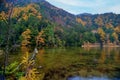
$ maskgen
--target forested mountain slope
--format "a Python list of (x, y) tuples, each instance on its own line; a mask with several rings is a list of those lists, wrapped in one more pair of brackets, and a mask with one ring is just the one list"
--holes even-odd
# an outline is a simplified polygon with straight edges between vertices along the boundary
[(85, 13), (83, 14), (81, 14), (77, 15), (77, 17), (82, 19), (86, 24), (86, 26), (93, 27), (93, 26), (96, 27), (100, 27), (100, 26), (104, 27), (108, 24), (109, 24), (115, 27), (119, 25), (120, 25), (120, 14), (109, 13), (99, 14), (93, 14), (95, 15)]

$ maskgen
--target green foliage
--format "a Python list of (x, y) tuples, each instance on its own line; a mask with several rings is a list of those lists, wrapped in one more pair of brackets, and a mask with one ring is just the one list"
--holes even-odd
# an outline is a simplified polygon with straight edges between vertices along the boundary
[(39, 80), (37, 75), (38, 71), (37, 70), (34, 66), (35, 60), (31, 60), (28, 52), (27, 51), (25, 55), (24, 55), (22, 60), (20, 64), (22, 65), (21, 69), (22, 67), (22, 72), (26, 73), (25, 74), (23, 77), (23, 75), (18, 79), (21, 80)]
[(46, 46), (54, 46), (54, 41), (55, 43), (54, 38), (54, 26), (48, 25), (47, 27), (43, 29), (44, 33), (43, 35), (45, 35), (45, 42)]
[(11, 74), (15, 74), (17, 70), (18, 62), (17, 63), (16, 61), (12, 63), (6, 67), (6, 74), (9, 75)]
[[(18, 68), (19, 63), (15, 61), (13, 62), (7, 66), (6, 67), (5, 71), (6, 79), (9, 80), (9, 78), (14, 78), (12, 80), (16, 78), (14, 77), (18, 78), (24, 75), (24, 72), (20, 72)], [(3, 69), (4, 71), (3, 67), (0, 71), (0, 74), (3, 74)]]
[(85, 35), (83, 37), (84, 41), (92, 43), (95, 43), (96, 42), (96, 38), (94, 34), (90, 32), (86, 32), (82, 34)]

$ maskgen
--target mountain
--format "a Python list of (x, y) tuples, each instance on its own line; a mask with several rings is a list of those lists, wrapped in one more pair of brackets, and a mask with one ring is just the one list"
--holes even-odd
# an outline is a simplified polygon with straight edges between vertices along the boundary
[(102, 26), (103, 27), (107, 25), (108, 24), (110, 24), (114, 26), (115, 27), (119, 25), (120, 25), (120, 14), (108, 13), (101, 14), (97, 14), (91, 15), (93, 14), (88, 14), (84, 13), (86, 14), (81, 14), (77, 15), (77, 18), (79, 18), (83, 20), (85, 23), (86, 21), (86, 26), (91, 27), (93, 26), (98, 27)]
[[(99, 14), (93, 14), (95, 15), (88, 13), (84, 13), (77, 15), (76, 15), (69, 13), (66, 11), (60, 8), (54, 6), (45, 0), (19, 0), (21, 1), (13, 0), (6, 0), (8, 2), (12, 2), (15, 1), (13, 2), (17, 1), (17, 3), (15, 4), (23, 5), (23, 6), (28, 4), (31, 3), (35, 3), (39, 5), (41, 14), (42, 14), (43, 18), (49, 20), (51, 22), (55, 23), (60, 26), (73, 27), (77, 25), (78, 24), (82, 24), (83, 26), (92, 27), (98, 27), (102, 26), (103, 27), (107, 25), (108, 24), (112, 24), (110, 25), (116, 26), (120, 25), (120, 14), (109, 13)], [(4, 0), (2, 0), (4, 1), (6, 1)]]
[[(48, 2), (44, 0), (43, 0), (39, 3), (40, 9), (40, 10), (43, 16), (47, 19), (61, 26), (67, 26), (65, 27), (70, 26), (72, 26), (73, 27), (77, 25), (78, 24), (82, 24), (83, 26), (92, 27), (96, 27), (96, 28), (101, 26), (104, 27), (108, 24), (110, 24), (114, 26), (115, 27), (119, 25), (120, 25), (120, 14), (111, 13), (97, 14), (84, 13), (82, 14), (76, 15), (69, 13), (66, 11), (60, 8), (54, 6)], [(79, 18), (79, 22), (78, 20)]]
[(52, 5), (48, 2), (47, 1), (43, 1), (39, 3), (41, 9), (41, 13), (42, 13), (44, 17), (53, 22), (57, 23), (58, 25), (65, 26), (72, 26), (76, 25), (77, 21), (76, 23), (76, 16), (72, 14), (71, 14), (64, 10), (60, 8), (58, 8)]
[(14, 2), (14, 4), (23, 6), (28, 4), (31, 3), (35, 3), (39, 5), (40, 9), (41, 12), (43, 17), (50, 21), (59, 25), (60, 26), (69, 26), (67, 27), (72, 26), (76, 25), (77, 21), (76, 23), (76, 16), (70, 13), (69, 13), (66, 11), (62, 9), (56, 7), (52, 5), (48, 2), (45, 0), (4, 0), (4, 2)]
[[(60, 8), (54, 6), (48, 2), (44, 0), (43, 0), (39, 3), (41, 14), (42, 12), (43, 17), (44, 17), (49, 20), (61, 26), (67, 26), (65, 27), (70, 26), (72, 26), (73, 27), (77, 25), (78, 23), (84, 25), (82, 26), (94, 27), (98, 27), (102, 26), (103, 27), (107, 25), (108, 24), (110, 24), (114, 26), (115, 27), (119, 25), (120, 25), (120, 14), (111, 13), (97, 14), (84, 13), (82, 14), (76, 15), (69, 13), (66, 11)], [(79, 19), (79, 21), (76, 20)]]

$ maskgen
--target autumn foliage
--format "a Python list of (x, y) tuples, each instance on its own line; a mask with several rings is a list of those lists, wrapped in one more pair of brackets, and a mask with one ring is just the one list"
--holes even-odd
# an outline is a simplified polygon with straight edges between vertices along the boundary
[(30, 37), (31, 32), (30, 29), (27, 29), (27, 30), (23, 32), (21, 36), (22, 36), (22, 41), (21, 45), (24, 46), (26, 46), (30, 44), (31, 35)]
[(39, 80), (36, 74), (38, 73), (36, 68), (34, 68), (33, 64), (36, 62), (34, 60), (30, 60), (30, 57), (28, 52), (26, 52), (26, 53), (23, 57), (22, 61), (21, 62), (23, 71), (25, 72), (25, 76), (20, 77), (20, 79), (18, 80)]
[(86, 22), (79, 18), (76, 18), (76, 21), (84, 26), (86, 25)]
[(44, 34), (43, 36), (44, 31), (40, 31), (42, 32), (39, 32), (38, 36), (36, 38), (36, 44), (37, 46), (41, 44), (44, 44), (45, 42), (44, 37), (43, 39)]
[(105, 40), (105, 37), (106, 35), (102, 28), (98, 28), (98, 33), (100, 36), (100, 40), (103, 41)]
[[(17, 8), (17, 6), (13, 8), (13, 12), (11, 16), (13, 18), (15, 18), (19, 21), (23, 20), (22, 19), (26, 21), (28, 20), (28, 19), (31, 15), (37, 17), (39, 19), (43, 18), (42, 17), (40, 13), (36, 8), (38, 8), (40, 7), (34, 4), (30, 4), (28, 5), (23, 7), (19, 7), (19, 5)], [(0, 20), (3, 20), (8, 19), (9, 13), (10, 15), (10, 10), (7, 12), (4, 11), (0, 12)]]

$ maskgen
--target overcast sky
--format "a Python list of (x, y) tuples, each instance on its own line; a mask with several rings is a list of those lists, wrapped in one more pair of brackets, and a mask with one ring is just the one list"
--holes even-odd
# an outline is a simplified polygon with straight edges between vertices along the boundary
[(55, 6), (63, 9), (69, 12), (74, 14), (87, 13), (97, 14), (102, 13), (112, 12), (115, 13), (120, 14), (120, 0), (45, 0), (47, 1), (54, 5)]

